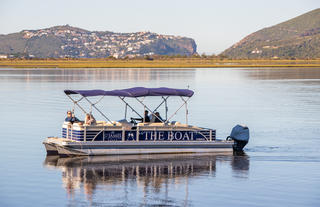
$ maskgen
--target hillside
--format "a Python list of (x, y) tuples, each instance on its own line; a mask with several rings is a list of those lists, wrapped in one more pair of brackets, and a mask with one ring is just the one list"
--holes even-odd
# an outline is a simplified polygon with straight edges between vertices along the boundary
[(64, 26), (57, 26), (49, 28), (37, 30), (24, 30), (20, 32), (6, 35), (0, 35), (0, 55), (6, 55), (12, 57), (61, 58), (67, 57), (76, 58), (100, 58), (112, 56), (117, 58), (142, 56), (155, 54), (158, 55), (191, 55), (196, 53), (196, 44), (194, 40), (190, 38), (168, 35), (164, 35), (148, 32), (126, 33), (121, 33), (94, 31), (90, 31), (66, 25)]
[(295, 18), (271, 27), (263, 29), (249, 35), (225, 51), (221, 55), (236, 59), (250, 58), (248, 59), (264, 58), (320, 58), (320, 9), (316, 9)]

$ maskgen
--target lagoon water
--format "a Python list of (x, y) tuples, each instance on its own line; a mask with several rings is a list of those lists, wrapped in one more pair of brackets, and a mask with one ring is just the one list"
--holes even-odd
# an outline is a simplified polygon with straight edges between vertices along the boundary
[[(0, 130), (0, 206), (191, 206), (320, 206), (320, 68), (273, 68), (172, 69), (9, 69), (1, 68), (0, 73)], [(190, 88), (196, 92), (189, 104), (189, 123), (205, 127), (216, 128), (218, 138), (226, 138), (235, 124), (242, 123), (250, 127), (251, 138), (242, 155), (223, 154), (189, 155), (167, 155), (95, 157), (71, 158), (47, 157), (42, 141), (49, 136), (59, 136), (61, 132), (61, 125), (67, 110), (73, 107), (70, 101), (63, 93), (64, 89), (117, 89), (137, 86)], [(116, 98), (106, 98), (99, 106), (114, 120), (123, 119), (124, 105)], [(169, 112), (173, 113), (178, 106), (179, 99), (171, 99)], [(185, 116), (183, 110), (177, 114), (176, 120), (184, 122)], [(145, 98), (150, 104), (156, 106), (159, 100), (152, 98)], [(76, 111), (78, 118), (84, 118), (80, 111)], [(142, 106), (136, 106), (143, 112)]]

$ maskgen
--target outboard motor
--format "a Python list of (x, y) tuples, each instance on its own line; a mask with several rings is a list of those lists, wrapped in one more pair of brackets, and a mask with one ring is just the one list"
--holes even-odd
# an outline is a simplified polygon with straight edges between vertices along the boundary
[(240, 125), (236, 125), (232, 130), (230, 136), (227, 137), (227, 140), (234, 140), (234, 144), (233, 147), (234, 151), (242, 151), (246, 144), (248, 143), (249, 139), (249, 128), (246, 126)]

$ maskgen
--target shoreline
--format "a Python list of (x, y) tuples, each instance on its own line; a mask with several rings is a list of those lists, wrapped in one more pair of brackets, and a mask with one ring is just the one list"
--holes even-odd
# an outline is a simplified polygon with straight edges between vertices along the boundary
[(139, 59), (125, 60), (95, 59), (80, 59), (68, 60), (64, 59), (50, 60), (42, 59), (44, 60), (24, 60), (10, 59), (0, 60), (0, 67), (3, 68), (74, 68), (277, 68), (290, 68), (294, 67), (309, 68), (320, 68), (320, 59), (310, 60), (223, 60), (200, 58), (179, 58), (177, 59), (163, 59), (149, 60)]

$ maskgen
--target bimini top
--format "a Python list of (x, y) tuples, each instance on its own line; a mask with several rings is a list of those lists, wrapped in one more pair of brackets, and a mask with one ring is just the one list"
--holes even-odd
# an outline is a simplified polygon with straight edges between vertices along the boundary
[(178, 89), (162, 87), (158, 88), (133, 87), (135, 88), (132, 88), (124, 89), (107, 91), (101, 90), (64, 90), (64, 91), (66, 95), (75, 94), (79, 94), (86, 97), (89, 96), (112, 96), (133, 97), (154, 96), (182, 96), (189, 97), (193, 96), (194, 92), (192, 90), (184, 89)]

